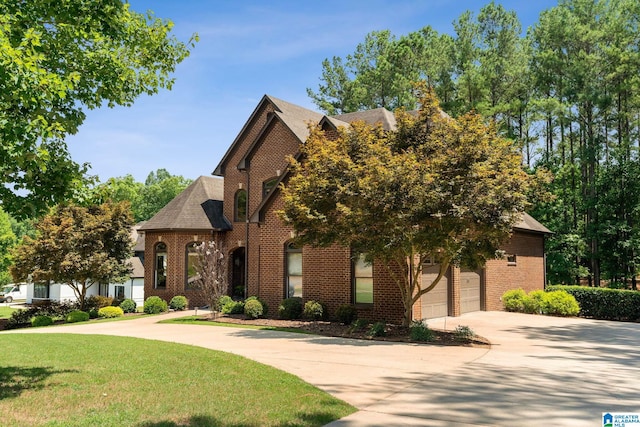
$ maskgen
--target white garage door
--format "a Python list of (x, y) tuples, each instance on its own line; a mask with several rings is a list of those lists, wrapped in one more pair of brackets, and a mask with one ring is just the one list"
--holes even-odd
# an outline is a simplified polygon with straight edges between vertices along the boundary
[(474, 271), (462, 269), (460, 279), (461, 288), (460, 302), (461, 304), (460, 309), (462, 313), (477, 311), (481, 310), (481, 277), (479, 271)]
[[(437, 285), (430, 291), (421, 296), (421, 303), (422, 317), (427, 319), (447, 316), (449, 314), (448, 295), (448, 285), (449, 281), (447, 272), (441, 279)], [(422, 286), (427, 287), (435, 280), (439, 272), (439, 265), (424, 265), (422, 273)]]

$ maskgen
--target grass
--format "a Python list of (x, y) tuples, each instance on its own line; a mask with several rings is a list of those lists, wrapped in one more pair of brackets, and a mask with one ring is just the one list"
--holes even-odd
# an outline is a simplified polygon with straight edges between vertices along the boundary
[(9, 306), (1, 306), (0, 309), (0, 319), (3, 319), (11, 317), (11, 314), (18, 309), (14, 308), (13, 308)]
[(320, 426), (354, 412), (354, 408), (289, 374), (235, 355), (185, 345), (122, 337), (63, 334), (3, 334), (0, 356), (0, 410), (3, 426), (136, 426), (140, 427), (215, 426), (226, 427), (249, 426)]
[(267, 326), (244, 324), (211, 321), (201, 316), (186, 316), (186, 317), (163, 320), (156, 323), (186, 324), (212, 326), (227, 327), (260, 330), (266, 330), (284, 332), (289, 332), (307, 334), (312, 334), (314, 333), (296, 328), (292, 328), (271, 326)]

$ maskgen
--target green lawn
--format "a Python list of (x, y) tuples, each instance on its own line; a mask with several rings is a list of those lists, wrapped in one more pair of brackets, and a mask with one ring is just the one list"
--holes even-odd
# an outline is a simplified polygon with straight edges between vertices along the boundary
[(18, 310), (9, 306), (0, 306), (0, 319), (7, 318), (9, 318), (13, 312)]
[(320, 426), (354, 412), (354, 408), (289, 374), (235, 355), (184, 345), (122, 337), (63, 334), (0, 334), (2, 349), (0, 353), (0, 413), (2, 426), (137, 426), (141, 427), (210, 426), (232, 427), (245, 426)]

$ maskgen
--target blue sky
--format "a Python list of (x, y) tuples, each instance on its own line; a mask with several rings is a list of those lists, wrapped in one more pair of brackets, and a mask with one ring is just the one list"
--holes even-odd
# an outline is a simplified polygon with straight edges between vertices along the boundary
[[(317, 90), (323, 59), (335, 56), (343, 57), (353, 52), (368, 32), (388, 29), (397, 37), (429, 25), (439, 32), (453, 33), (452, 22), (468, 9), (475, 14), (489, 1), (399, 0), (327, 0), (320, 2), (297, 0), (184, 0), (130, 0), (132, 9), (141, 12), (152, 9), (157, 17), (173, 20), (175, 37), (186, 42), (195, 32), (201, 37), (189, 58), (179, 65), (175, 74), (176, 82), (172, 90), (139, 98), (132, 107), (103, 108), (88, 112), (86, 121), (77, 134), (66, 139), (74, 161), (91, 163), (91, 175), (98, 175), (101, 181), (130, 174), (143, 183), (149, 172), (163, 167), (173, 174), (193, 179), (211, 173), (263, 95), (268, 94), (311, 109), (317, 109), (306, 95), (306, 88)], [(541, 11), (554, 6), (557, 1), (547, 0), (498, 0), (507, 10), (515, 10), (525, 29), (536, 22)]]

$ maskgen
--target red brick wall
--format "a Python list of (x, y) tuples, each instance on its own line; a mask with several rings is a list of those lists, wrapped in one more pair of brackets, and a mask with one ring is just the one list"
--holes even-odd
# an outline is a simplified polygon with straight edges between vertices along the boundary
[(516, 265), (508, 265), (507, 259), (497, 260), (491, 260), (487, 262), (485, 274), (486, 279), (485, 310), (503, 310), (501, 299), (502, 294), (507, 290), (521, 288), (528, 292), (539, 289), (544, 289), (544, 237), (540, 234), (528, 233), (516, 231), (508, 243), (503, 246), (506, 254), (516, 254)]
[[(168, 302), (176, 295), (182, 295), (188, 298), (190, 307), (204, 306), (206, 303), (195, 289), (185, 289), (186, 279), (186, 248), (189, 242), (211, 240), (212, 231), (190, 231), (186, 230), (181, 232), (167, 231), (150, 231), (145, 233), (145, 270), (144, 285), (145, 299), (151, 296), (158, 296)], [(167, 245), (167, 279), (166, 288), (160, 289), (154, 287), (155, 259), (155, 245), (161, 241)]]

